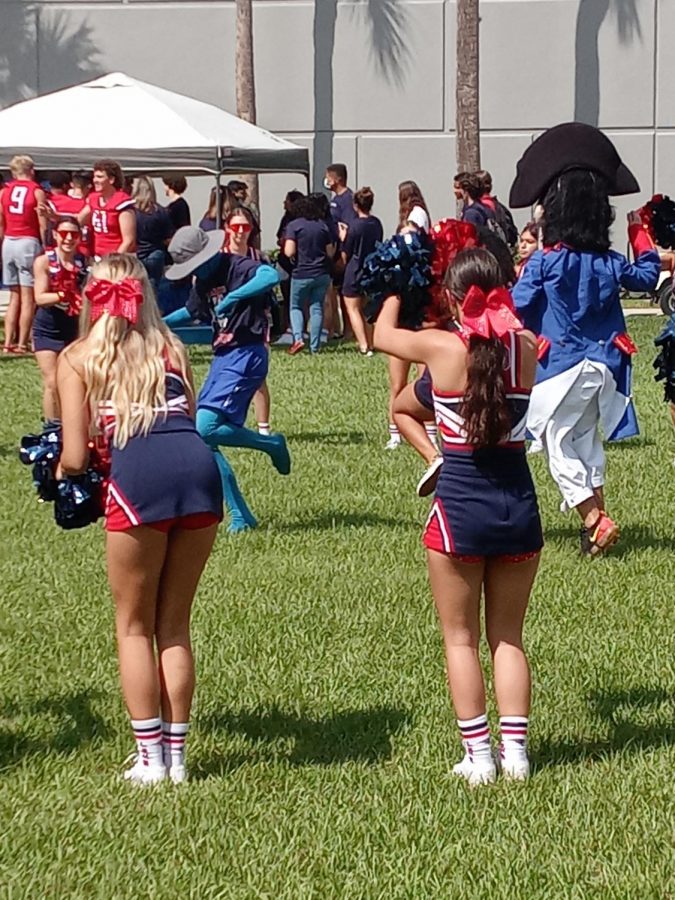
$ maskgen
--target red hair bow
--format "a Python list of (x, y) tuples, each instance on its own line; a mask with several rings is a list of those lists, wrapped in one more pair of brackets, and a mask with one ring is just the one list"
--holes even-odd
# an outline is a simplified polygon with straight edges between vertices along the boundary
[(118, 282), (112, 282), (102, 279), (92, 279), (87, 286), (85, 292), (91, 303), (91, 322), (96, 321), (105, 312), (114, 317), (121, 317), (134, 326), (138, 319), (138, 309), (144, 298), (142, 284), (138, 279), (127, 277)]
[(462, 311), (462, 328), (469, 334), (475, 334), (484, 339), (495, 337), (503, 340), (508, 332), (522, 329), (523, 325), (515, 313), (513, 302), (510, 292), (504, 286), (492, 290), (486, 295), (482, 289), (473, 284), (467, 293), (461, 307)]

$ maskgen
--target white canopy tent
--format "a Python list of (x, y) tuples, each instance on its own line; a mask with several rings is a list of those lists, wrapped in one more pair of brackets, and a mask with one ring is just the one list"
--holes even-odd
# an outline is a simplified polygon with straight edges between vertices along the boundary
[(16, 104), (0, 111), (0, 165), (5, 165), (14, 154), (29, 154), (39, 169), (68, 169), (89, 168), (97, 158), (112, 157), (129, 173), (161, 174), (173, 171), (189, 175), (219, 175), (223, 173), (309, 173), (309, 159), (307, 150), (211, 105), (132, 78), (122, 73), (113, 73), (92, 81)]

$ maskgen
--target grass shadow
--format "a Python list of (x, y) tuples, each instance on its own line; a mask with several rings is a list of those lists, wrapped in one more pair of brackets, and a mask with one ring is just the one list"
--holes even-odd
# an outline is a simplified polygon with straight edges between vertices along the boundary
[(627, 525), (622, 528), (620, 542), (610, 551), (613, 557), (620, 558), (635, 550), (652, 549), (663, 549), (672, 551), (675, 546), (675, 541), (672, 536), (668, 536), (665, 531), (660, 533), (649, 527), (642, 525)]
[[(587, 696), (588, 703), (597, 720), (604, 725), (611, 725), (608, 737), (592, 741), (575, 740), (571, 738), (561, 741), (542, 740), (534, 756), (537, 771), (556, 766), (579, 764), (604, 759), (619, 753), (637, 753), (675, 744), (675, 721), (672, 694), (660, 687), (650, 688), (646, 687), (631, 690), (605, 691), (594, 692)], [(664, 705), (670, 709), (663, 717), (664, 721), (653, 724), (643, 725), (635, 722), (636, 713), (646, 711)]]
[[(216, 713), (199, 720), (201, 730), (244, 736), (251, 744), (250, 754), (240, 753), (195, 761), (193, 770), (197, 779), (226, 774), (245, 764), (268, 763), (281, 760), (291, 767), (312, 766), (337, 766), (352, 762), (375, 765), (392, 757), (392, 738), (403, 732), (412, 722), (411, 716), (405, 711), (397, 708), (382, 706), (356, 710), (347, 710), (320, 718), (290, 714), (275, 706), (229, 713)], [(281, 740), (287, 742), (284, 753), (274, 744)]]
[[(83, 746), (107, 738), (110, 732), (104, 721), (92, 708), (91, 702), (103, 696), (99, 691), (83, 690), (79, 692), (48, 696), (27, 705), (7, 704), (0, 711), (0, 773), (21, 763), (26, 757), (51, 754), (70, 755)], [(19, 729), (12, 728), (5, 720), (26, 715), (44, 719), (48, 727), (50, 720), (57, 723), (56, 731), (48, 738), (32, 738)]]
[(364, 444), (367, 440), (365, 433), (349, 430), (335, 432), (309, 431), (286, 434), (287, 441), (290, 441), (328, 446), (332, 445), (339, 446), (347, 444)]
[(608, 455), (618, 452), (633, 450), (656, 446), (656, 441), (650, 437), (641, 436), (625, 440), (605, 444), (605, 449)]
[[(621, 534), (619, 542), (607, 553), (607, 558), (615, 558), (619, 559), (636, 550), (655, 549), (672, 551), (675, 547), (675, 540), (664, 531), (658, 532), (646, 525), (621, 525)], [(544, 537), (547, 542), (563, 542), (571, 544), (573, 550), (579, 548), (579, 525), (557, 525), (544, 529)]]
[[(288, 523), (274, 523), (286, 533), (312, 531), (323, 531), (344, 528), (393, 527), (400, 529), (405, 524), (402, 520), (370, 513), (349, 512), (351, 513), (327, 512), (302, 520), (294, 520)], [(419, 529), (419, 524), (411, 520), (408, 527)]]

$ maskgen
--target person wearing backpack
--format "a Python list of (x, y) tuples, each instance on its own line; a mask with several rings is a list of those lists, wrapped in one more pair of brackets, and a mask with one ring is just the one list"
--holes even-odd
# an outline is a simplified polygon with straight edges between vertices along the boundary
[(495, 211), (482, 200), (484, 192), (482, 183), (476, 173), (462, 173), (455, 180), (461, 192), (463, 205), (461, 220), (477, 227), (488, 227), (490, 222), (496, 223)]
[(480, 170), (475, 173), (482, 185), (483, 192), (480, 198), (480, 202), (494, 212), (496, 222), (503, 232), (504, 238), (509, 247), (514, 251), (519, 241), (519, 233), (509, 209), (503, 204), (499, 200), (496, 196), (492, 194), (493, 184), (491, 173), (485, 170)]

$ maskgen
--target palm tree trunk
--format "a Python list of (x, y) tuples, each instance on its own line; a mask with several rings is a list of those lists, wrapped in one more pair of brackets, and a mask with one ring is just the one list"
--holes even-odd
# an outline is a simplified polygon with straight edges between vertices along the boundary
[[(256, 107), (253, 38), (253, 0), (236, 0), (236, 42), (235, 65), (236, 95), (237, 115), (245, 121), (256, 124)], [(249, 200), (257, 210), (259, 203), (259, 188), (257, 175), (243, 175), (242, 179), (247, 183), (249, 190)]]
[(479, 0), (457, 0), (456, 75), (456, 158), (458, 171), (475, 171), (480, 169), (479, 77)]

